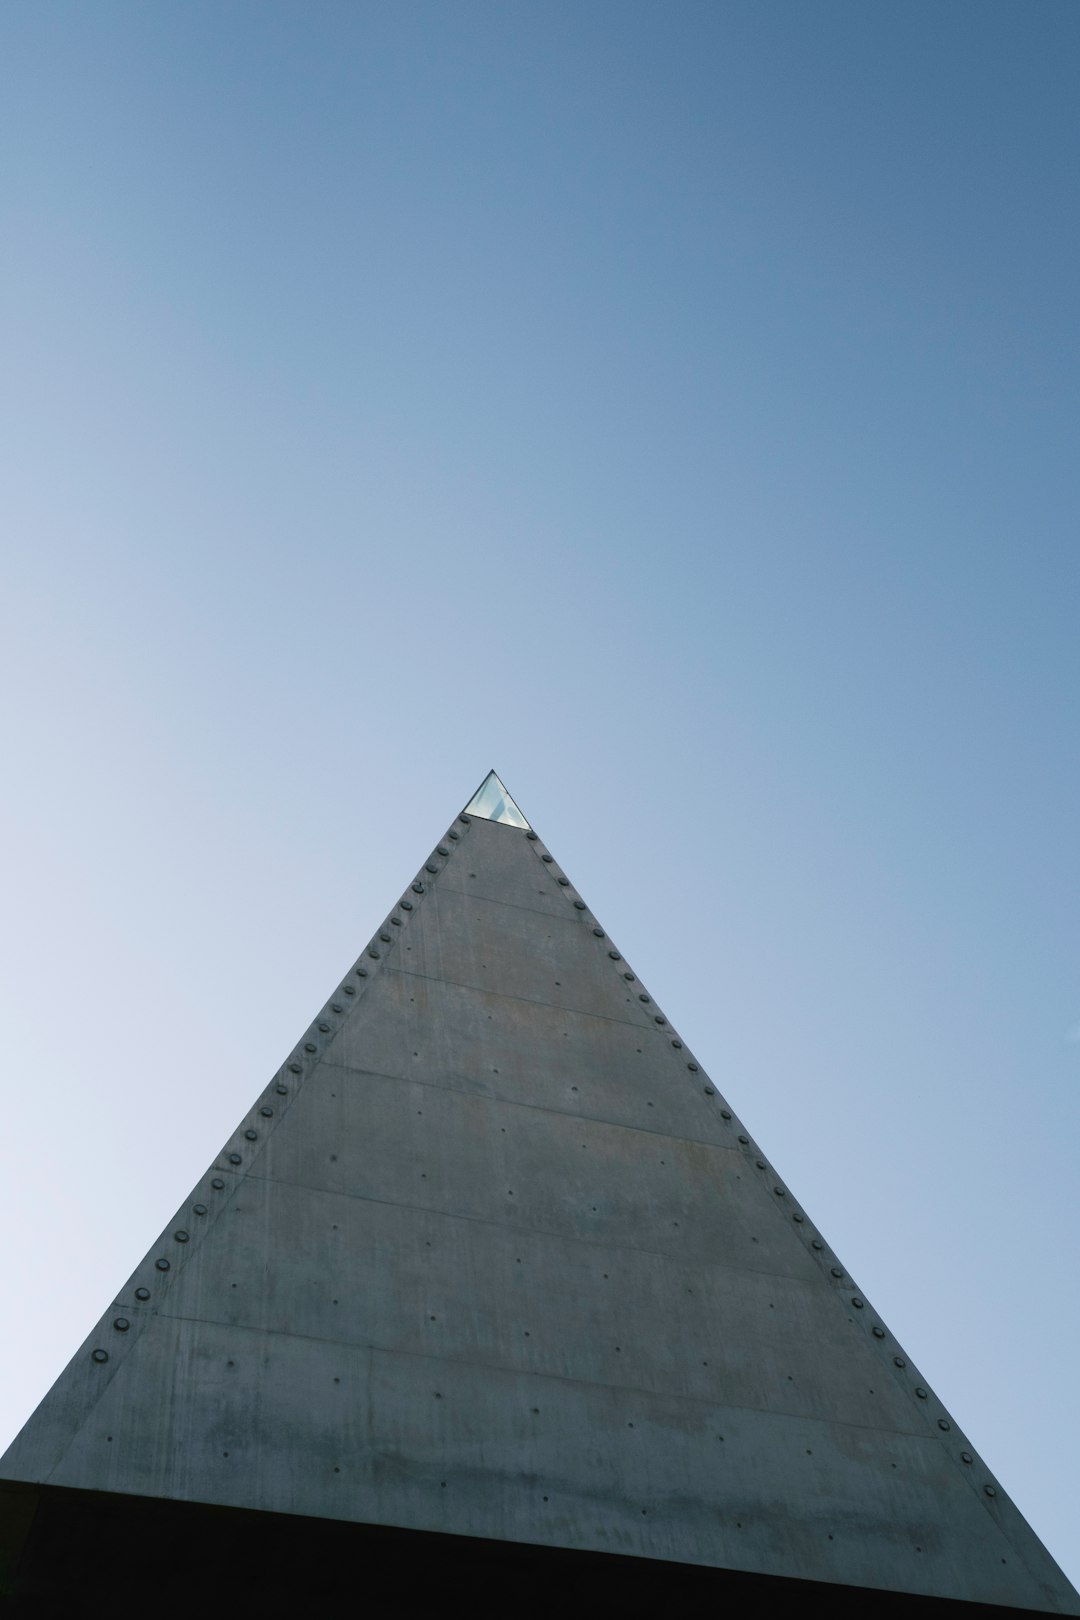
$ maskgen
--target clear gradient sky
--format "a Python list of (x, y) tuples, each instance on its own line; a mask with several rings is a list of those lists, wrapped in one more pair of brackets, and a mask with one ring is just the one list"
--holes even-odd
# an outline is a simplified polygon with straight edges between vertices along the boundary
[(4, 1127), (0, 1137), (0, 1296), (6, 1304), (0, 1445), (17, 1429), (492, 764), (1065, 1570), (1078, 1582), (1080, 994), (1078, 380), (1080, 9), (1073, 0), (677, 0), (127, 3), (8, 0), (0, 12), (3, 648)]

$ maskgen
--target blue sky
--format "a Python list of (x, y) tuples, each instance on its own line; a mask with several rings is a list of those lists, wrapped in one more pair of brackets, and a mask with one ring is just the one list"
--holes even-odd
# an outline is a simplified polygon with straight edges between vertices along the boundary
[(491, 764), (1075, 1582), (1078, 1128), (1080, 1124), (1077, 345), (1080, 11), (1070, 2), (615, 4), (19, 4), (0, 16), (3, 601), (3, 1006), (10, 1128), (0, 1140), (3, 1297), (23, 1302), (10, 1332), (0, 1428), (13, 1433)]

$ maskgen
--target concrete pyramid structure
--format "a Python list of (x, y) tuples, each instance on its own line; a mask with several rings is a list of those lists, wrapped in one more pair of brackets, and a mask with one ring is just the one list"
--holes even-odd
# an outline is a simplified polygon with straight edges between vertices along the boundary
[(274, 1591), (324, 1598), (343, 1583), (392, 1582), (401, 1600), (445, 1597), (448, 1583), (525, 1609), (557, 1601), (734, 1598), (748, 1614), (824, 1599), (838, 1613), (1080, 1612), (1080, 1600), (957, 1425), (495, 777), (457, 819), (127, 1282), (0, 1463), (9, 1595), (74, 1592), (136, 1578), (209, 1593)]

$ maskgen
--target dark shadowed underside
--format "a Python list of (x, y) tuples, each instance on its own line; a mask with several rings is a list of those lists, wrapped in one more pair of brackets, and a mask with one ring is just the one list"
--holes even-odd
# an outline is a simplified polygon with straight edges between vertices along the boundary
[(6, 1543), (0, 1567), (0, 1597), (33, 1610), (46, 1601), (80, 1613), (89, 1593), (167, 1591), (169, 1609), (181, 1600), (199, 1607), (231, 1598), (242, 1604), (267, 1603), (272, 1613), (291, 1605), (358, 1606), (376, 1614), (409, 1612), (414, 1607), (467, 1605), (471, 1613), (488, 1614), (503, 1608), (524, 1616), (550, 1612), (553, 1604), (564, 1612), (665, 1613), (667, 1604), (731, 1604), (740, 1618), (818, 1612), (846, 1620), (911, 1616), (913, 1620), (953, 1620), (1044, 1612), (961, 1602), (606, 1554), (162, 1500), (22, 1485), (0, 1487), (0, 1509), (8, 1526), (23, 1530)]

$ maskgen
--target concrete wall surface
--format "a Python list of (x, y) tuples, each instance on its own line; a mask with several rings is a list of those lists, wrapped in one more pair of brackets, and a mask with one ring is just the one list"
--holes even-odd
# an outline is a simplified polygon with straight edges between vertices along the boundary
[(459, 818), (157, 1241), (0, 1463), (6, 1479), (648, 1559), (1077, 1615), (1080, 1600), (988, 1470), (535, 835), (512, 826)]

